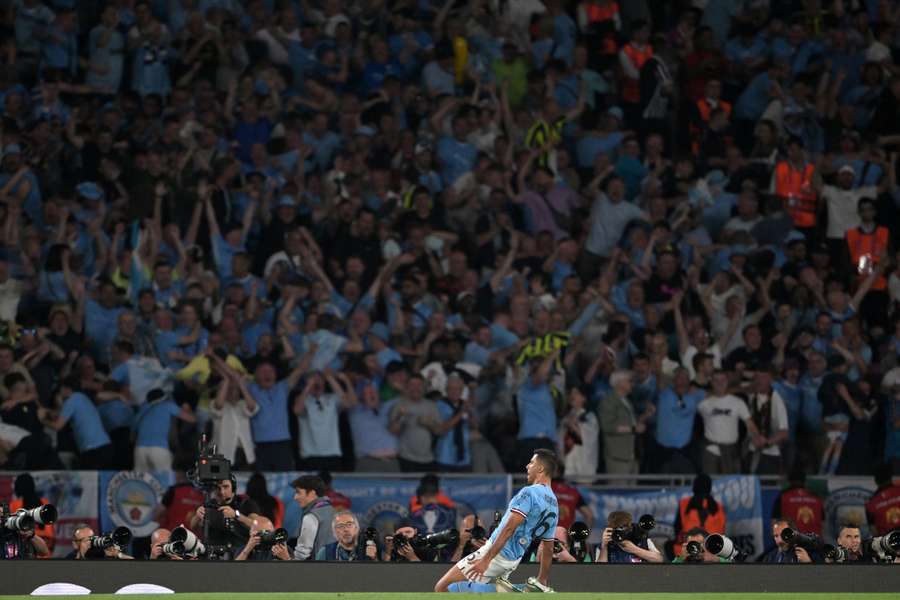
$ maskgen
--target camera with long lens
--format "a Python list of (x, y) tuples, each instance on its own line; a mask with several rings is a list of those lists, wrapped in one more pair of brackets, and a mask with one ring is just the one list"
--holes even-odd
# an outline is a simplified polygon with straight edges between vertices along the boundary
[(413, 544), (414, 546), (418, 545), (434, 549), (440, 549), (458, 544), (459, 538), (459, 531), (452, 528), (422, 536), (417, 536)]
[(206, 549), (202, 541), (191, 531), (182, 525), (172, 530), (168, 544), (163, 545), (163, 551), (168, 554), (175, 554), (181, 556), (186, 556), (197, 557), (206, 553)]
[(588, 553), (587, 540), (590, 536), (591, 530), (584, 522), (577, 521), (572, 524), (567, 532), (570, 540), (570, 552), (577, 562), (582, 562)]
[(705, 549), (711, 554), (727, 561), (736, 562), (740, 562), (745, 558), (737, 546), (736, 547), (731, 539), (721, 534), (711, 534), (706, 539), (704, 543)]
[(808, 534), (800, 532), (789, 527), (785, 527), (781, 532), (781, 539), (792, 548), (802, 548), (808, 552), (815, 552), (821, 550), (823, 546), (822, 539), (813, 534)]
[(829, 545), (823, 545), (823, 555), (826, 560), (835, 563), (842, 563), (848, 561), (848, 550), (840, 546)]
[(287, 530), (283, 528), (279, 528), (274, 530), (261, 530), (256, 532), (256, 535), (259, 539), (259, 547), (266, 548), (270, 548), (275, 545), (285, 543), (288, 538)]
[(104, 534), (91, 536), (89, 539), (91, 547), (102, 550), (106, 550), (115, 546), (120, 549), (126, 548), (132, 539), (132, 533), (127, 527), (121, 526), (116, 528), (113, 532)]
[(378, 530), (374, 527), (369, 526), (364, 531), (364, 540), (367, 542), (371, 541), (376, 542), (378, 538)]
[(28, 531), (33, 529), (37, 526), (49, 525), (55, 523), (58, 517), (57, 509), (53, 505), (47, 504), (31, 509), (19, 509), (15, 514), (5, 517), (2, 522), (4, 528), (15, 531)]
[(686, 553), (685, 562), (703, 562), (703, 553), (704, 549), (702, 544), (695, 540), (691, 540), (685, 546)]
[(885, 535), (864, 540), (862, 546), (864, 554), (871, 556), (882, 562), (893, 562), (894, 558), (900, 555), (900, 529), (892, 531)]
[(617, 544), (621, 544), (626, 541), (630, 541), (635, 544), (638, 545), (647, 538), (649, 532), (655, 528), (656, 524), (655, 518), (652, 515), (646, 514), (639, 518), (638, 523), (633, 523), (627, 527), (612, 528), (612, 541)]

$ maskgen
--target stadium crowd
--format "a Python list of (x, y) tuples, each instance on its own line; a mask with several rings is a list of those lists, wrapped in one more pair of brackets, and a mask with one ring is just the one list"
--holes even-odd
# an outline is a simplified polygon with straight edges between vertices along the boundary
[(174, 458), (193, 459), (198, 431), (207, 431), (239, 470), (520, 471), (536, 448), (559, 448), (568, 476), (652, 472), (761, 473), (868, 473), (876, 463), (900, 460), (900, 293), (897, 152), (900, 147), (900, 3), (893, 0), (696, 0), (690, 1), (436, 0), (196, 0), (4, 0), (0, 14), (0, 137), (0, 320), (0, 461), (8, 469), (170, 469)]

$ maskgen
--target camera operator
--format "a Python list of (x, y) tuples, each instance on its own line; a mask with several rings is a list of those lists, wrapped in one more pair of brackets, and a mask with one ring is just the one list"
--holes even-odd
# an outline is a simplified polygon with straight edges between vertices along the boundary
[(253, 521), (247, 543), (235, 559), (237, 561), (264, 561), (279, 560), (288, 561), (292, 560), (285, 541), (276, 543), (268, 542), (261, 537), (263, 533), (271, 534), (275, 529), (272, 522), (266, 517), (259, 516)]
[[(712, 554), (706, 550), (705, 545), (706, 538), (710, 535), (707, 531), (701, 528), (692, 528), (685, 533), (684, 542), (681, 547), (680, 554), (672, 560), (672, 564), (690, 563), (709, 563), (730, 562)], [(691, 548), (697, 548), (690, 543), (695, 542), (700, 545), (700, 553), (691, 552)]]
[(255, 502), (245, 496), (236, 494), (236, 480), (233, 476), (229, 479), (218, 482), (215, 498), (215, 510), (210, 510), (205, 506), (198, 507), (189, 520), (189, 529), (195, 532), (203, 532), (203, 518), (209, 518), (209, 540), (203, 540), (207, 546), (226, 547), (230, 549), (244, 546), (249, 538), (249, 534), (254, 519), (258, 517), (259, 509)]
[(772, 529), (773, 535), (776, 546), (761, 556), (758, 560), (758, 562), (779, 564), (784, 563), (805, 563), (822, 562), (816, 552), (811, 553), (803, 547), (793, 545), (785, 541), (781, 535), (784, 530), (788, 528), (797, 531), (796, 527), (792, 521), (782, 519), (774, 521)]
[(0, 504), (0, 560), (12, 560), (40, 558), (50, 557), (50, 550), (45, 540), (36, 534), (33, 521), (29, 527), (24, 527), (18, 530), (12, 530), (5, 527), (3, 522), (12, 514), (5, 505)]
[(487, 532), (478, 519), (477, 515), (471, 514), (464, 517), (462, 521), (462, 527), (458, 544), (453, 554), (450, 559), (450, 562), (458, 562), (463, 556), (467, 556), (481, 547), (486, 543), (488, 536)]
[(126, 560), (133, 560), (133, 557), (123, 553), (122, 549), (116, 545), (112, 545), (104, 549), (94, 546), (92, 542), (96, 536), (92, 528), (86, 524), (78, 524), (73, 532), (72, 543), (74, 550), (65, 557), (66, 559), (83, 560), (113, 559)]
[[(862, 540), (860, 528), (852, 524), (843, 524), (840, 529), (836, 541), (837, 545), (846, 551), (846, 559), (842, 562), (872, 562), (866, 557), (864, 557), (862, 549)], [(833, 563), (833, 560), (826, 558), (825, 563)]]
[[(608, 514), (607, 527), (603, 530), (601, 545), (597, 553), (596, 563), (635, 563), (646, 562), (661, 563), (665, 559), (646, 534), (637, 536), (631, 514), (624, 511), (615, 511)], [(613, 541), (614, 530), (620, 532), (628, 531), (626, 539), (620, 542)]]
[(320, 548), (316, 555), (315, 560), (320, 561), (378, 561), (378, 550), (375, 541), (368, 536), (364, 539), (360, 539), (360, 530), (358, 520), (352, 512), (345, 510), (336, 512), (331, 525), (336, 541)]

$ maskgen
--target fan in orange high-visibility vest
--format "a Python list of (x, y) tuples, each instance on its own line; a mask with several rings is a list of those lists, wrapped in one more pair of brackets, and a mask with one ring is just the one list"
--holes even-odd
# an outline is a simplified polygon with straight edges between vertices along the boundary
[(779, 161), (776, 165), (772, 178), (770, 190), (782, 203), (786, 211), (792, 219), (796, 228), (807, 235), (808, 240), (815, 235), (815, 228), (817, 220), (817, 196), (813, 187), (813, 177), (815, 170), (815, 165), (807, 160), (802, 141), (794, 135), (788, 142), (787, 149), (787, 159)]

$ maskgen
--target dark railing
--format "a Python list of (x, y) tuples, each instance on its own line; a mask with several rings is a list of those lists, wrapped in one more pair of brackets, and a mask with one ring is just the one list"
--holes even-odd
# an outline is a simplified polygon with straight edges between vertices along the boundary
[[(241, 563), (122, 561), (100, 561), (87, 564), (80, 561), (0, 561), (0, 578), (3, 594), (29, 594), (40, 585), (64, 582), (83, 586), (95, 593), (111, 593), (129, 584), (157, 584), (179, 592), (239, 593), (244, 592), (431, 592), (435, 583), (448, 568), (448, 564), (320, 563), (245, 562)], [(551, 569), (551, 584), (559, 592), (636, 592), (729, 593), (741, 592), (822, 593), (897, 592), (900, 588), (900, 565), (669, 565), (630, 565), (556, 564)], [(524, 582), (527, 577), (536, 574), (537, 565), (527, 564), (518, 568), (511, 578), (515, 582)]]

